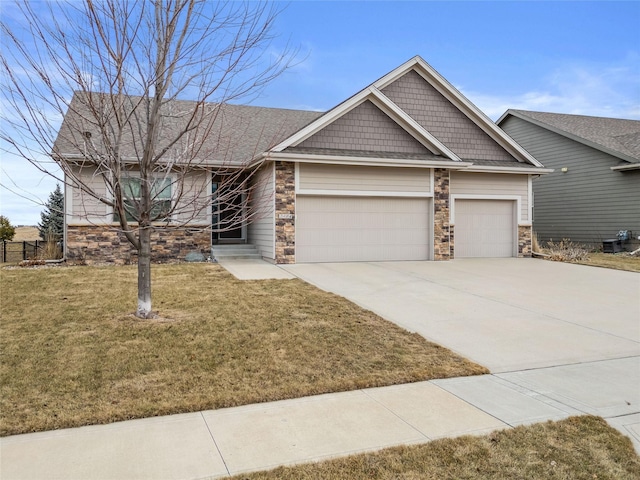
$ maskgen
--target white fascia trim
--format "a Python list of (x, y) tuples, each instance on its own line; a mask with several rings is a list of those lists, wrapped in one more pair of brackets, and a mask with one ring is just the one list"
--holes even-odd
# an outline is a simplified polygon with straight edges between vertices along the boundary
[(280, 152), (288, 147), (297, 145), (340, 117), (359, 105), (365, 101), (370, 94), (369, 88), (365, 89), (323, 115), (308, 125), (269, 150), (273, 152)]
[(533, 198), (533, 188), (532, 183), (533, 177), (530, 175), (527, 180), (528, 182), (528, 219), (529, 223), (532, 223), (533, 219), (533, 209), (534, 205)]
[(517, 217), (517, 225), (526, 225), (529, 223), (522, 223), (521, 212), (521, 196), (515, 195), (505, 195), (483, 194), (453, 194), (449, 196), (451, 200), (450, 209), (450, 224), (455, 225), (455, 201), (459, 199), (464, 200), (464, 199), (475, 200), (501, 200), (516, 201)]
[(435, 176), (434, 169), (431, 169), (430, 172), (430, 192), (432, 192), (433, 194), (435, 187)]
[(552, 173), (554, 169), (547, 168), (533, 167), (529, 168), (525, 167), (507, 167), (489, 166), (473, 165), (465, 170), (466, 172), (487, 173), (497, 173), (520, 174), (525, 174), (529, 175), (534, 174), (547, 174)]
[(404, 167), (423, 168), (440, 168), (458, 170), (462, 170), (472, 166), (471, 162), (436, 161), (426, 160), (398, 159), (346, 156), (304, 154), (279, 152), (281, 153), (268, 153), (264, 155), (265, 159), (277, 161), (286, 161), (300, 163), (340, 164), (347, 165), (374, 166)]
[(634, 164), (615, 166), (609, 168), (613, 171), (623, 171), (636, 170), (640, 169), (640, 163), (634, 163)]
[(304, 195), (327, 196), (352, 196), (375, 197), (401, 197), (424, 198), (432, 198), (434, 194), (427, 192), (411, 192), (389, 191), (353, 190), (321, 189), (300, 189), (296, 188), (296, 194)]
[(70, 183), (66, 172), (64, 175), (64, 192), (65, 214), (65, 223), (67, 223), (72, 219), (73, 213), (73, 208), (72, 210), (73, 202), (73, 195), (74, 187)]
[(372, 86), (382, 89), (404, 74), (413, 69), (446, 98), (466, 114), (468, 118), (472, 121), (502, 147), (518, 159), (539, 167), (543, 167), (537, 160), (491, 121), (488, 117), (442, 76), (436, 70), (420, 57), (417, 56), (375, 82)]
[(379, 89), (382, 89), (392, 83), (412, 69), (421, 61), (426, 64), (419, 55), (414, 57), (398, 67), (382, 77), (372, 84), (373, 86)]
[(408, 133), (433, 153), (437, 153), (455, 161), (462, 161), (461, 158), (443, 144), (390, 99), (374, 86), (368, 88), (372, 92), (369, 100), (386, 114), (393, 119)]
[(300, 190), (300, 165), (299, 163), (295, 163), (294, 168), (295, 168), (295, 172), (294, 185), (295, 193), (298, 193)]

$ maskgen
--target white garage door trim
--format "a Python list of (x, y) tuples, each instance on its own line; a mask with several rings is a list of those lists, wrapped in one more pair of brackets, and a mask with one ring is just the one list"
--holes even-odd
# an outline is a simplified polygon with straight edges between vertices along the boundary
[(455, 225), (455, 206), (456, 200), (507, 200), (516, 202), (516, 211), (517, 215), (516, 220), (518, 226), (523, 224), (521, 216), (521, 204), (522, 200), (521, 196), (515, 195), (488, 195), (466, 194), (452, 194), (450, 197), (451, 201), (450, 212), (450, 223)]
[(455, 258), (480, 257), (517, 257), (517, 214), (518, 204), (515, 200), (490, 198), (458, 198), (453, 204), (452, 208), (459, 208), (454, 225), (455, 245)]
[(402, 197), (370, 197), (335, 195), (320, 196), (310, 195), (296, 195), (296, 263), (329, 262), (412, 260), (429, 260), (432, 256), (432, 200), (428, 198)]

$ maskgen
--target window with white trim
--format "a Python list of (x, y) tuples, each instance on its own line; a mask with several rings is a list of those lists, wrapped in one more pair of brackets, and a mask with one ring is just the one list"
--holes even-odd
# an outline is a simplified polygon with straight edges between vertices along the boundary
[[(170, 178), (165, 177), (153, 179), (151, 187), (151, 203), (152, 205), (150, 217), (153, 220), (164, 220), (171, 208), (172, 198), (171, 190), (172, 182)], [(126, 218), (128, 222), (136, 222), (138, 219), (138, 206), (141, 199), (141, 178), (131, 177), (121, 179), (121, 186), (124, 198), (124, 207), (126, 214)], [(116, 210), (114, 213), (114, 222), (119, 221), (119, 216)]]

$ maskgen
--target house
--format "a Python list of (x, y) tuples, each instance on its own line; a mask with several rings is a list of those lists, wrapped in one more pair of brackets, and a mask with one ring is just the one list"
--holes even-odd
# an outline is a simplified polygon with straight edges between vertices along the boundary
[(627, 248), (637, 247), (640, 230), (640, 121), (621, 119), (515, 110), (509, 110), (497, 121), (498, 125), (532, 155), (546, 166), (554, 169), (554, 173), (533, 179), (533, 190), (535, 202), (533, 216), (533, 228), (540, 241), (569, 239), (575, 242), (602, 249), (603, 240), (614, 238), (620, 230), (631, 231)]
[[(216, 243), (251, 243), (264, 259), (274, 263), (409, 260), (445, 260), (468, 257), (514, 257), (531, 255), (532, 178), (551, 172), (496, 125), (420, 57), (415, 57), (325, 113), (230, 105), (221, 110), (226, 125), (216, 139), (226, 145), (203, 146), (202, 152), (209, 152), (189, 176), (192, 185), (205, 184), (211, 195), (192, 202), (207, 206), (187, 224), (156, 229), (153, 238), (155, 259), (182, 258), (190, 251), (208, 252)], [(113, 212), (78, 188), (68, 185), (66, 195), (65, 254), (69, 260), (126, 262), (131, 251), (122, 234), (106, 227), (115, 226)], [(235, 165), (246, 169), (256, 190), (247, 201), (226, 202), (224, 210), (216, 199), (226, 183), (213, 174), (221, 152), (225, 152), (226, 170), (230, 176)], [(100, 182), (94, 168), (82, 162), (82, 154), (64, 141), (81, 108), (72, 108), (64, 120), (56, 149), (57, 155), (74, 163), (79, 176), (89, 182)], [(229, 215), (242, 218), (248, 205), (253, 213), (240, 227), (212, 234)], [(173, 194), (167, 190), (166, 203), (170, 207)], [(249, 169), (243, 161), (249, 155)]]

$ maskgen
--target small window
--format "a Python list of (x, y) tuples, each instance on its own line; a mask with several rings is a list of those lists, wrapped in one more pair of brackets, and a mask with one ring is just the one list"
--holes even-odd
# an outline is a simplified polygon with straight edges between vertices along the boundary
[[(150, 216), (152, 220), (163, 220), (171, 209), (171, 179), (166, 178), (154, 179), (151, 189), (151, 197), (152, 207)], [(121, 180), (121, 185), (124, 197), (124, 206), (126, 213), (126, 218), (128, 222), (137, 222), (138, 218), (137, 207), (141, 198), (141, 180), (138, 178), (126, 178)], [(114, 212), (114, 221), (119, 221), (119, 216), (117, 212)]]

